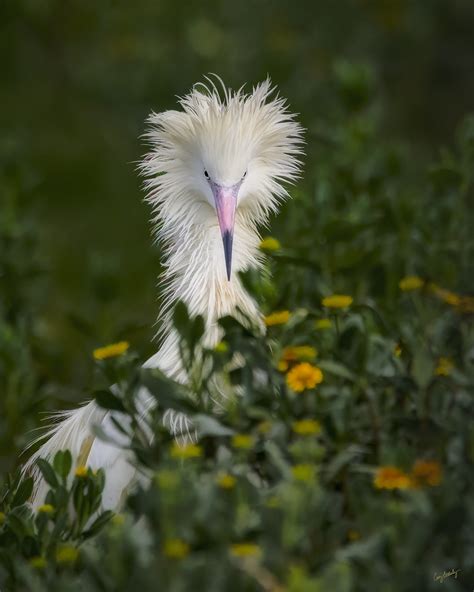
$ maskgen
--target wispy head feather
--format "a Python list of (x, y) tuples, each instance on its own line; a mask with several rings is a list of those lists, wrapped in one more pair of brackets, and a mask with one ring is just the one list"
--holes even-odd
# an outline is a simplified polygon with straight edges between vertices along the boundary
[(250, 93), (245, 93), (242, 87), (237, 91), (228, 90), (220, 78), (215, 78), (222, 87), (218, 88), (214, 80), (207, 78), (207, 84), (197, 83), (189, 94), (179, 100), (182, 111), (173, 110), (151, 114), (148, 120), (150, 126), (146, 136), (152, 148), (140, 167), (146, 178), (147, 199), (152, 205), (158, 226), (158, 237), (167, 243), (186, 232), (191, 224), (217, 224), (211, 194), (203, 172), (222, 185), (231, 185), (247, 174), (240, 190), (237, 211), (253, 226), (265, 221), (269, 213), (276, 209), (280, 200), (288, 195), (282, 183), (293, 182), (298, 176), (300, 166), (299, 157), (302, 152), (302, 128), (287, 108), (286, 101), (278, 96), (268, 79), (254, 87)]

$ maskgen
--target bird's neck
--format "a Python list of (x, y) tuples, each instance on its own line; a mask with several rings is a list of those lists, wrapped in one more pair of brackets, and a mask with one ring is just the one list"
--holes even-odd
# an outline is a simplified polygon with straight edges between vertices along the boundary
[(206, 224), (192, 225), (184, 233), (171, 239), (165, 254), (164, 273), (160, 285), (165, 285), (164, 292), (165, 301), (159, 317), (162, 345), (159, 350), (145, 365), (152, 367), (158, 367), (169, 376), (179, 380), (182, 374), (177, 336), (172, 326), (171, 314), (174, 305), (179, 299), (185, 303), (191, 316), (202, 315), (205, 320), (205, 332), (202, 343), (207, 347), (213, 347), (219, 342), (221, 335), (217, 321), (221, 317), (235, 314), (238, 309), (255, 325), (262, 326), (262, 317), (254, 300), (244, 288), (237, 273), (260, 265), (258, 246), (260, 240), (257, 231), (246, 223), (245, 219), (237, 212), (234, 237), (232, 272), (231, 281), (227, 279), (221, 234), (216, 220), (212, 219)]

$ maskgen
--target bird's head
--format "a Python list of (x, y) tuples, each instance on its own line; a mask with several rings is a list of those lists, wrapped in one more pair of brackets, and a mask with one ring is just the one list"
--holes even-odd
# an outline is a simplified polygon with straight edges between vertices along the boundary
[(265, 221), (287, 194), (282, 183), (294, 181), (298, 177), (302, 138), (302, 128), (288, 111), (284, 100), (275, 95), (268, 79), (246, 94), (242, 89), (236, 92), (226, 89), (222, 82), (222, 92), (210, 81), (210, 86), (196, 85), (190, 93), (179, 101), (183, 111), (167, 111), (149, 116), (150, 131), (146, 134), (152, 148), (142, 164), (142, 171), (148, 178), (146, 184), (149, 200), (153, 205), (162, 238), (175, 244), (180, 234), (184, 240), (191, 224), (219, 225), (223, 243), (227, 277), (231, 278), (232, 250), (236, 212), (240, 212), (246, 223), (255, 226)]

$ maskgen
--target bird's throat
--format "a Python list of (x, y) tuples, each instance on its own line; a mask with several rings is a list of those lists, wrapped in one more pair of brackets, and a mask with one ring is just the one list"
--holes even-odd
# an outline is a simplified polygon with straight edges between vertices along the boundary
[(145, 364), (150, 367), (158, 367), (173, 379), (181, 380), (182, 376), (178, 339), (172, 325), (172, 308), (180, 300), (185, 303), (191, 316), (202, 315), (205, 320), (205, 331), (203, 342), (206, 347), (213, 347), (218, 343), (222, 336), (217, 322), (219, 318), (229, 315), (242, 317), (257, 326), (262, 327), (262, 317), (254, 300), (245, 289), (239, 278), (238, 272), (260, 266), (258, 251), (259, 237), (254, 229), (249, 229), (237, 218), (236, 222), (233, 249), (233, 268), (230, 280), (228, 280), (220, 230), (217, 224), (201, 225), (191, 228), (186, 237), (186, 249), (177, 241), (173, 248), (168, 249), (164, 264), (165, 270), (162, 285), (166, 286), (164, 293), (165, 300), (159, 317), (162, 345), (157, 353)]

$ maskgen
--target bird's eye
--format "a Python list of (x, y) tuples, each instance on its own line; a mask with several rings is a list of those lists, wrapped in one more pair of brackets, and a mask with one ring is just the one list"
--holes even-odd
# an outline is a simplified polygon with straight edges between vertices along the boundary
[(210, 178), (209, 174), (206, 169), (205, 171), (204, 169), (204, 174), (205, 178), (209, 180)]

